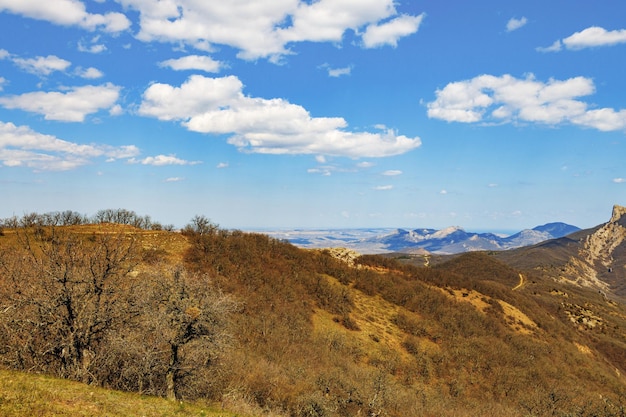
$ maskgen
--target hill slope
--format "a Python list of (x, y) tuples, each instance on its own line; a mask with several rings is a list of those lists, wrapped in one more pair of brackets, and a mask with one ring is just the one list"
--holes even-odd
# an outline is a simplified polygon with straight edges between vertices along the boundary
[(558, 280), (565, 281), (600, 291), (605, 294), (620, 297), (626, 296), (626, 208), (616, 205), (613, 209), (611, 217), (609, 221), (594, 228), (577, 232), (563, 238), (546, 241), (534, 246), (500, 253), (497, 257), (519, 268), (541, 271), (543, 275)]
[[(212, 228), (188, 228), (185, 233), (154, 232), (111, 226), (78, 226), (70, 228), (6, 230), (0, 241), (0, 301), (6, 314), (0, 315), (0, 363), (7, 368), (40, 370), (97, 384), (166, 396), (170, 374), (179, 385), (177, 392), (181, 398), (206, 398), (233, 404), (253, 415), (316, 416), (463, 416), (486, 415), (513, 416), (568, 414), (604, 416), (615, 415), (622, 409), (626, 367), (626, 310), (621, 302), (605, 299), (597, 290), (554, 279), (535, 268), (517, 268), (485, 253), (467, 253), (424, 267), (423, 258), (401, 255), (396, 259), (332, 250), (303, 250), (267, 236)], [(40, 343), (63, 339), (63, 328), (35, 327), (29, 333), (14, 325), (19, 313), (33, 321), (38, 310), (27, 309), (31, 299), (43, 303), (61, 281), (51, 281), (44, 287), (33, 286), (48, 275), (30, 273), (31, 265), (50, 265), (46, 256), (71, 255), (68, 272), (77, 278), (92, 271), (81, 264), (97, 266), (112, 243), (132, 245), (135, 261), (117, 275), (120, 286), (110, 286), (106, 293), (116, 296), (106, 305), (115, 326), (105, 328), (97, 343), (89, 345), (74, 369), (62, 351)], [(32, 252), (21, 246), (27, 236), (42, 249)], [(219, 310), (221, 314), (204, 317), (218, 305), (235, 307)], [(24, 253), (35, 257), (39, 263), (21, 263)], [(27, 291), (28, 299), (20, 298), (19, 287)], [(206, 335), (184, 343), (185, 336)], [(64, 251), (46, 251), (50, 244)], [(168, 354), (176, 346), (176, 358)], [(568, 248), (562, 258), (567, 262)]]

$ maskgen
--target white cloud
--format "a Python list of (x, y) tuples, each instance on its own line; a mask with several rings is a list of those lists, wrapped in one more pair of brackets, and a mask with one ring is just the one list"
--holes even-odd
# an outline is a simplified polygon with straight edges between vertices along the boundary
[(319, 167), (317, 168), (313, 168), (307, 169), (307, 173), (314, 174), (319, 174), (323, 176), (331, 176), (332, 173), (335, 169), (331, 167)]
[(448, 194), (448, 191), (444, 189), (442, 189), (439, 193), (439, 194), (444, 195)]
[(507, 32), (510, 32), (518, 29), (522, 27), (527, 24), (527, 18), (525, 17), (519, 18), (521, 19), (511, 18), (507, 23), (506, 28)]
[(221, 62), (213, 60), (212, 57), (195, 55), (191, 55), (175, 59), (170, 59), (159, 63), (159, 66), (164, 67), (168, 67), (176, 71), (187, 70), (199, 70), (211, 73), (215, 73), (219, 72), (222, 66)]
[(3, 49), (0, 49), (0, 59), (5, 59), (10, 57), (10, 55), (8, 51)]
[(613, 181), (615, 183), (626, 183), (626, 179), (624, 178), (614, 178)]
[(606, 46), (610, 46), (622, 43), (626, 43), (626, 29), (608, 31), (601, 27), (596, 27), (594, 26), (575, 33), (568, 37), (562, 40), (563, 44), (569, 49), (582, 49), (591, 47)]
[(30, 73), (38, 75), (48, 75), (55, 71), (65, 71), (71, 64), (70, 62), (53, 55), (45, 57), (40, 56), (35, 58), (26, 59), (22, 58), (14, 58), (13, 61), (17, 66)]
[(87, 79), (95, 79), (103, 77), (104, 75), (101, 71), (93, 67), (86, 68), (82, 68), (78, 67), (76, 71), (76, 74), (81, 77)]
[(3, 89), (4, 84), (6, 83), (6, 79), (2, 77), (0, 77), (0, 91), (4, 90)]
[(38, 133), (26, 126), (17, 126), (12, 123), (0, 122), (0, 160), (5, 166), (16, 167), (28, 167), (37, 170), (69, 170), (90, 163), (93, 158), (104, 157), (115, 159), (132, 157), (138, 154), (139, 150), (133, 145), (128, 146), (114, 147), (107, 145), (87, 144), (79, 144), (62, 140), (50, 135)]
[(375, 166), (375, 163), (368, 161), (364, 161), (357, 163), (357, 165), (358, 168), (367, 169), (372, 167)]
[(596, 26), (592, 26), (571, 35), (561, 40), (556, 41), (549, 47), (536, 49), (541, 52), (555, 52), (559, 51), (564, 47), (570, 50), (579, 50), (589, 48), (604, 46), (612, 46), (626, 42), (626, 29), (622, 29), (609, 31), (601, 27)]
[(229, 167), (229, 164), (227, 163), (221, 162), (217, 164), (216, 168), (220, 169), (224, 169)]
[(195, 165), (201, 163), (200, 161), (189, 161), (178, 158), (174, 155), (158, 155), (153, 157), (151, 156), (140, 160), (134, 159), (136, 158), (129, 159), (128, 163), (136, 163), (146, 165), (160, 166), (173, 165)]
[(103, 52), (107, 50), (107, 49), (106, 45), (102, 44), (93, 44), (89, 46), (84, 45), (83, 43), (79, 43), (78, 46), (78, 50), (81, 52), (85, 52), (94, 54), (98, 54)]
[(164, 182), (178, 182), (183, 181), (186, 179), (182, 177), (171, 177), (166, 179), (165, 178)]
[(18, 14), (35, 19), (48, 21), (55, 24), (66, 26), (78, 26), (91, 31), (101, 29), (107, 32), (119, 32), (130, 28), (130, 22), (123, 13), (92, 14), (87, 12), (84, 3), (78, 0), (0, 0), (0, 11), (7, 11), (11, 13)]
[(338, 77), (351, 74), (352, 66), (347, 66), (349, 67), (337, 68), (327, 68), (328, 74), (331, 77), (337, 78)]
[(395, 45), (400, 37), (409, 35), (417, 30), (421, 16), (398, 15), (393, 0), (320, 0), (315, 2), (296, 0), (251, 1), (247, 0), (213, 1), (181, 0), (117, 0), (124, 6), (138, 11), (140, 30), (137, 36), (140, 40), (183, 43), (201, 50), (210, 50), (213, 45), (226, 45), (239, 50), (238, 57), (249, 60), (268, 58), (277, 62), (283, 56), (290, 53), (288, 46), (295, 42), (341, 42), (346, 31), (351, 30), (358, 36), (366, 26), (363, 44), (371, 47), (386, 44)]
[(436, 100), (428, 104), (428, 117), (449, 121), (469, 123), (478, 122), (532, 122), (553, 125), (569, 123), (585, 127), (589, 127), (604, 131), (626, 130), (626, 110), (616, 110), (609, 108), (595, 109), (577, 98), (591, 95), (596, 91), (592, 79), (581, 77), (576, 77), (561, 81), (552, 79), (546, 82), (537, 81), (532, 75), (524, 79), (518, 79), (509, 75), (498, 76), (482, 75), (469, 80), (451, 83), (436, 92)]
[(44, 115), (45, 120), (82, 122), (88, 114), (96, 113), (100, 110), (111, 108), (119, 98), (120, 87), (109, 83), (99, 86), (87, 86), (70, 88), (67, 92), (38, 92), (26, 93), (21, 95), (0, 97), (0, 105), (10, 109), (19, 109)]
[(382, 175), (387, 176), (397, 176), (402, 174), (403, 172), (400, 170), (387, 170), (382, 173)]
[(383, 186), (378, 186), (374, 187), (374, 190), (382, 191), (389, 190), (393, 189), (393, 185), (381, 185)]
[(557, 52), (561, 50), (562, 48), (562, 44), (560, 40), (556, 40), (553, 44), (547, 47), (537, 47), (536, 50), (540, 52)]
[(118, 116), (124, 113), (124, 111), (122, 107), (118, 104), (114, 104), (109, 110), (109, 114), (112, 116)]
[(328, 73), (329, 77), (337, 78), (338, 77), (351, 74), (352, 66), (349, 66), (341, 68), (333, 68), (327, 63), (325, 63), (321, 65), (317, 68), (325, 69)]
[(399, 39), (417, 32), (425, 14), (423, 13), (417, 16), (402, 15), (382, 24), (372, 24), (367, 27), (365, 32), (362, 37), (365, 48), (374, 48), (389, 45), (396, 47)]
[(237, 77), (210, 78), (192, 74), (180, 87), (157, 83), (152, 85), (144, 92), (139, 114), (155, 117), (161, 120), (179, 121), (191, 131), (213, 134), (233, 134), (227, 141), (242, 151), (271, 154), (307, 154), (354, 157), (383, 157), (401, 154), (421, 146), (420, 139), (397, 135), (391, 130), (380, 133), (346, 131), (347, 121), (338, 117), (312, 117), (306, 109), (279, 98), (271, 99), (248, 97), (243, 94), (243, 85)]

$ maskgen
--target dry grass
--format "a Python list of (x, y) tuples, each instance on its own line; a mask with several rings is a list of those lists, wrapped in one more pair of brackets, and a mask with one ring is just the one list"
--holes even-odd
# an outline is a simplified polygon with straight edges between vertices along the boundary
[[(503, 312), (503, 318), (506, 324), (514, 331), (525, 335), (532, 335), (537, 329), (537, 324), (529, 317), (516, 307), (502, 300), (496, 300), (502, 308)], [(445, 289), (441, 288), (442, 291), (449, 296), (460, 302), (466, 302), (472, 305), (479, 311), (483, 313), (491, 306), (485, 300), (492, 300), (492, 298), (473, 290)]]
[(410, 358), (402, 346), (402, 342), (407, 335), (393, 323), (393, 319), (402, 308), (389, 302), (378, 296), (368, 296), (357, 290), (352, 289), (351, 293), (354, 300), (354, 307), (349, 317), (356, 325), (356, 329), (352, 330), (347, 329), (338, 321), (337, 317), (321, 309), (317, 309), (313, 318), (314, 328), (317, 334), (331, 334), (340, 335), (352, 344), (351, 348), (357, 350), (363, 354), (364, 358), (375, 358), (383, 352), (394, 351), (402, 355), (404, 360)]

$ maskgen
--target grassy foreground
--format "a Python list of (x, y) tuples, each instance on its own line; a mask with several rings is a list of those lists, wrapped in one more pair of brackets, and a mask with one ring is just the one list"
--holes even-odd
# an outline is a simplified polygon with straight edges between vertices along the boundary
[(244, 415), (225, 411), (215, 407), (198, 403), (173, 402), (166, 399), (104, 389), (66, 380), (58, 379), (47, 376), (0, 370), (0, 413), (3, 417), (26, 416), (85, 416), (128, 417), (137, 416), (146, 417), (169, 416), (189, 417), (193, 416), (214, 417), (244, 417)]

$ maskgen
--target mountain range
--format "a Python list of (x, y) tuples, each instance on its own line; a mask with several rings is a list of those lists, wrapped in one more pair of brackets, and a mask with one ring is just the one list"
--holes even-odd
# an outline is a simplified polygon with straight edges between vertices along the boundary
[(429, 228), (409, 229), (365, 229), (343, 230), (296, 230), (273, 232), (266, 233), (273, 237), (286, 240), (297, 246), (308, 248), (345, 247), (363, 253), (379, 254), (393, 252), (447, 254), (455, 254), (464, 252), (490, 250), (497, 251), (522, 247), (565, 236), (580, 230), (578, 227), (559, 222), (554, 222), (521, 231), (517, 233), (507, 236), (491, 233), (483, 233), (467, 232), (463, 228), (456, 226), (438, 230)]

